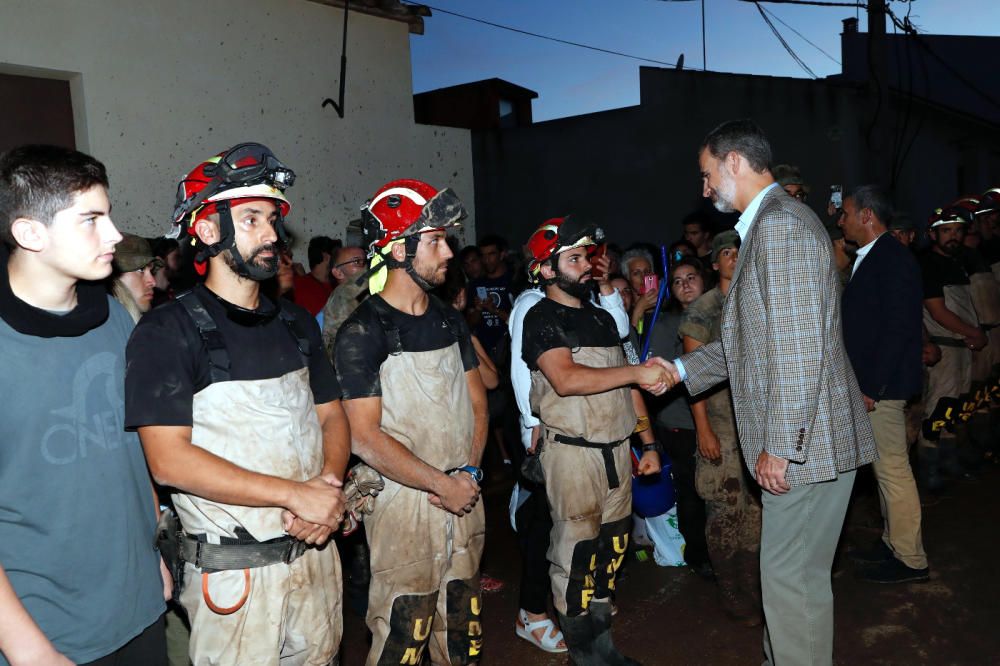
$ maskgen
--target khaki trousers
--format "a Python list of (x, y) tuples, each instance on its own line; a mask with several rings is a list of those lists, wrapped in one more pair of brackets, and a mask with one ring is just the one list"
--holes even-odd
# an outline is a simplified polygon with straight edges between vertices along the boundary
[(856, 472), (841, 472), (836, 480), (794, 487), (782, 496), (762, 492), (763, 515), (760, 569), (765, 620), (764, 640), (765, 664), (776, 666), (828, 666), (832, 665), (834, 616), (831, 570)]
[(921, 506), (915, 481), (909, 460), (904, 408), (905, 400), (883, 400), (876, 403), (874, 411), (869, 414), (875, 436), (879, 459), (872, 464), (878, 485), (880, 506), (884, 521), (883, 540), (901, 562), (912, 568), (921, 569), (928, 566), (921, 535)]

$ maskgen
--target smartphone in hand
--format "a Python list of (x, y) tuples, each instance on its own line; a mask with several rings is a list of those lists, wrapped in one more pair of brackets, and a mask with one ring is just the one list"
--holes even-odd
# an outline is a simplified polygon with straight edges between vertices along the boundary
[(831, 187), (830, 204), (837, 210), (841, 210), (843, 207), (842, 185), (832, 185)]
[(590, 257), (591, 269), (591, 277), (594, 279), (601, 279), (604, 277), (604, 273), (598, 264), (598, 260), (607, 255), (607, 244), (598, 245)]
[(647, 293), (650, 291), (658, 291), (659, 284), (658, 283), (658, 276), (655, 274), (650, 274), (645, 276), (644, 277), (644, 287), (643, 294)]
[(487, 297), (487, 291), (485, 287), (481, 286), (476, 288), (476, 292), (477, 298), (481, 301), (485, 301)]

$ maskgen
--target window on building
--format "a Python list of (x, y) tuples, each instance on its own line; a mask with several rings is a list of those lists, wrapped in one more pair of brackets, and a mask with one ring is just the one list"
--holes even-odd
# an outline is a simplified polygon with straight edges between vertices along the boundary
[(499, 101), (499, 124), (501, 128), (515, 127), (517, 123), (516, 113), (514, 104), (509, 100), (502, 97)]

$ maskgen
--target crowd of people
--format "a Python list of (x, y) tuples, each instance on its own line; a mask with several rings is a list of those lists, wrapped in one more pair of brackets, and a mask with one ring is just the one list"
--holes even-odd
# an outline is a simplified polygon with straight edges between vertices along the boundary
[(0, 332), (7, 358), (0, 501), (0, 664), (337, 664), (346, 606), (364, 615), (371, 635), (367, 664), (471, 664), (490, 652), (482, 632), (482, 594), (506, 584), (481, 572), (486, 529), (481, 487), (485, 473), (512, 483), (511, 520), (522, 556), (514, 634), (547, 653), (567, 652), (577, 666), (636, 664), (612, 640), (616, 576), (634, 542), (633, 483), (662, 477), (675, 498), (686, 566), (717, 587), (720, 612), (743, 626), (763, 625), (765, 664), (830, 664), (833, 652), (831, 567), (858, 469), (872, 463), (885, 528), (880, 540), (852, 553), (860, 577), (874, 583), (918, 583), (931, 577), (921, 537), (921, 504), (1000, 456), (1000, 187), (935, 209), (925, 229), (894, 208), (889, 194), (874, 184), (848, 190), (819, 215), (807, 204), (811, 189), (796, 166), (774, 165), (768, 140), (754, 122), (725, 122), (706, 136), (698, 157), (704, 196), (722, 213), (741, 213), (730, 230), (698, 212), (683, 219), (680, 239), (622, 248), (582, 211), (543, 221), (527, 239), (486, 235), (462, 248), (453, 236), (467, 212), (454, 192), (411, 179), (390, 180), (363, 203), (360, 246), (319, 235), (308, 242), (307, 268), (292, 256), (294, 171), (260, 143), (239, 144), (196, 165), (179, 183), (171, 233), (151, 240), (119, 230), (112, 221), (108, 172), (96, 158), (56, 146), (24, 146), (0, 155)]

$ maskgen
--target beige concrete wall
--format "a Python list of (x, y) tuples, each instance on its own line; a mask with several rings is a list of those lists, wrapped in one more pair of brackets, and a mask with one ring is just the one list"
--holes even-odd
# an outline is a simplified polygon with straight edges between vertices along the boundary
[[(201, 160), (243, 140), (265, 143), (298, 174), (296, 185), (288, 192), (294, 206), (288, 223), (301, 250), (313, 234), (343, 235), (347, 221), (358, 217), (358, 206), (388, 179), (410, 176), (453, 188), (473, 212), (473, 179), (469, 131), (414, 125), (408, 27), (404, 23), (353, 13), (349, 16), (346, 116), (343, 120), (321, 101), (338, 95), (343, 10), (299, 0), (4, 0), (0, 15), (0, 71), (71, 80), (78, 147), (106, 162), (112, 181), (113, 217), (122, 229), (150, 236), (167, 232), (178, 179)], [(465, 233), (474, 238), (472, 218)]]

